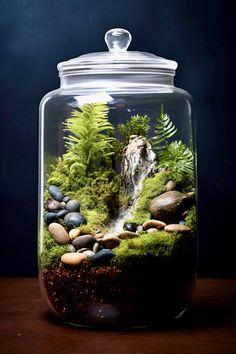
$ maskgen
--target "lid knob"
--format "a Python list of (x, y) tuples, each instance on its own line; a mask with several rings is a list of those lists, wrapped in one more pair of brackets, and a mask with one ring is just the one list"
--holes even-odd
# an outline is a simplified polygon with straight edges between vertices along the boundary
[(113, 28), (115, 29), (111, 29), (105, 33), (105, 41), (110, 52), (123, 52), (127, 50), (131, 42), (132, 38), (132, 37), (129, 31), (126, 30), (121, 28)]

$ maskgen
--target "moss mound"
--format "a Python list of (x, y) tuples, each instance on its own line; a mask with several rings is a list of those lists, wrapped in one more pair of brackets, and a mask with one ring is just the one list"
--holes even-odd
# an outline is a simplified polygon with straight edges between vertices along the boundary
[(173, 233), (169, 233), (165, 231), (159, 231), (149, 234), (145, 233), (138, 237), (133, 239), (123, 240), (118, 247), (114, 249), (116, 257), (112, 260), (114, 264), (127, 264), (133, 262), (133, 260), (141, 260), (145, 257), (158, 257), (159, 261), (164, 261), (173, 257), (176, 253), (181, 252), (185, 249), (184, 244), (188, 242), (192, 237), (191, 235), (186, 236), (182, 234)]

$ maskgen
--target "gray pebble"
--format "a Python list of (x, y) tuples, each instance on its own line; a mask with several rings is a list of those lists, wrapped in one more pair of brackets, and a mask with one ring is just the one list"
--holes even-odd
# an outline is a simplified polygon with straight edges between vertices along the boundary
[(70, 212), (79, 212), (80, 210), (80, 202), (78, 200), (72, 199), (71, 200), (67, 202), (66, 207), (67, 211)]
[(80, 226), (82, 224), (86, 224), (87, 222), (86, 218), (84, 216), (77, 212), (70, 212), (65, 216), (64, 221), (64, 222), (69, 229), (71, 229), (75, 227)]
[(139, 233), (143, 231), (143, 229), (142, 225), (140, 225), (137, 227), (137, 231), (135, 232)]
[(91, 261), (94, 266), (100, 266), (104, 265), (109, 264), (111, 260), (115, 255), (111, 250), (107, 249), (103, 249), (98, 252), (92, 257), (91, 256)]
[(64, 219), (65, 215), (69, 212), (67, 210), (63, 209), (59, 211), (56, 213), (57, 218), (60, 219)]
[(50, 185), (48, 188), (48, 190), (53, 199), (54, 199), (59, 202), (63, 202), (62, 201), (64, 197), (63, 193), (62, 193), (58, 187), (54, 185)]
[(69, 244), (67, 248), (67, 252), (76, 252), (76, 250), (74, 246), (70, 244)]
[(90, 250), (87, 250), (82, 253), (87, 256), (89, 258), (93, 257), (95, 254), (94, 252)]
[(63, 202), (67, 203), (67, 202), (71, 200), (71, 198), (67, 196), (66, 195), (63, 199)]
[(44, 218), (46, 225), (48, 225), (58, 220), (57, 213), (53, 212), (48, 212), (45, 214), (45, 218)]

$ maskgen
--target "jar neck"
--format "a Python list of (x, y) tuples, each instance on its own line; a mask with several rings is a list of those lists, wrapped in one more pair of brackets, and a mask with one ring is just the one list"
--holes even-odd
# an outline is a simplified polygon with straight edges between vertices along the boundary
[(61, 88), (68, 89), (74, 88), (89, 89), (99, 89), (97, 90), (106, 89), (110, 90), (115, 89), (123, 90), (121, 89), (134, 89), (147, 88), (159, 86), (174, 86), (174, 74), (166, 73), (134, 73), (109, 74), (103, 73), (104, 74), (90, 73), (82, 74), (77, 72), (60, 75), (60, 83)]

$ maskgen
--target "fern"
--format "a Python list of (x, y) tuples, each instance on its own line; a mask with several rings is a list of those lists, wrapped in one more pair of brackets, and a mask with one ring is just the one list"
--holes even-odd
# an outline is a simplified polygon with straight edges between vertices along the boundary
[(155, 125), (154, 126), (154, 132), (156, 135), (152, 138), (153, 148), (159, 151), (165, 149), (168, 145), (168, 139), (172, 137), (177, 131), (177, 129), (171, 120), (168, 114), (164, 113), (163, 106), (162, 104), (161, 107), (160, 114)]
[(194, 184), (194, 157), (192, 151), (184, 144), (180, 141), (174, 141), (166, 146), (166, 149), (161, 151), (159, 155), (159, 167), (167, 169), (170, 171), (170, 177), (177, 182), (184, 184), (186, 188)]
[[(112, 135), (114, 128), (108, 120), (108, 108), (107, 104), (95, 103), (84, 105), (80, 111), (74, 110), (70, 118), (67, 119), (64, 124), (64, 131), (68, 133), (65, 144), (66, 152), (63, 156), (58, 158), (57, 163), (52, 172), (48, 178), (48, 183), (58, 185), (65, 191), (77, 190), (88, 182), (88, 177), (96, 172), (98, 174), (102, 176), (105, 170), (106, 172), (108, 165), (111, 172), (112, 158), (114, 154), (114, 143), (115, 139)], [(109, 178), (106, 182), (110, 182)]]
[(73, 173), (73, 170), (82, 175), (86, 176), (98, 168), (100, 163), (109, 156), (110, 156), (114, 153), (112, 143), (114, 138), (105, 134), (114, 128), (108, 120), (108, 109), (107, 105), (98, 103), (85, 104), (81, 109), (81, 111), (73, 110), (71, 117), (66, 120), (64, 131), (68, 131), (71, 133), (65, 138), (67, 141), (66, 145), (68, 153), (65, 157), (65, 161), (71, 162), (70, 165), (70, 172)]

